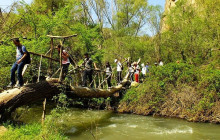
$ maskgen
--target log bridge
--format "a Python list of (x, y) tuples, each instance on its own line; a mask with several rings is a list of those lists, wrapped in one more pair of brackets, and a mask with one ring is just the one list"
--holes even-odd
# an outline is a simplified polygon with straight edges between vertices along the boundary
[[(44, 81), (32, 84), (28, 84), (19, 89), (19, 88), (10, 89), (0, 93), (0, 120), (6, 120), (8, 119), (4, 117), (7, 117), (17, 108), (24, 105), (28, 105), (32, 103), (37, 101), (41, 101), (46, 98), (51, 98), (56, 95), (60, 94), (61, 90), (60, 87), (62, 84), (59, 80), (58, 78), (52, 78), (45, 81)], [(68, 86), (66, 93), (67, 97), (70, 98), (106, 98), (111, 96), (115, 93), (120, 91), (128, 82), (127, 78), (128, 76), (127, 74), (126, 77), (122, 82), (122, 83), (114, 87), (107, 89), (92, 88), (84, 87), (80, 87)]]

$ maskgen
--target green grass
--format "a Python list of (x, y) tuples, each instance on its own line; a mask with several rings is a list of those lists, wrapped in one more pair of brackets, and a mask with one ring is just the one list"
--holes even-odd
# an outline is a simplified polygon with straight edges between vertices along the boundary
[(6, 125), (5, 127), (9, 129), (8, 130), (4, 135), (0, 136), (0, 139), (5, 140), (46, 140), (44, 139), (51, 140), (64, 140), (68, 138), (62, 134), (57, 130), (45, 127), (42, 127), (41, 124), (37, 123), (33, 123), (35, 124), (30, 124), (19, 126)]

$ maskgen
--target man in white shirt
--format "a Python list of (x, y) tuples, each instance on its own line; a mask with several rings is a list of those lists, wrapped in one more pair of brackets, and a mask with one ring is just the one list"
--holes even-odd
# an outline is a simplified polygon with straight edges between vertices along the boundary
[(122, 79), (122, 71), (123, 67), (119, 60), (117, 59), (115, 59), (115, 63), (117, 63), (117, 82), (118, 84), (121, 83)]
[(14, 87), (16, 83), (15, 78), (15, 72), (17, 71), (18, 82), (19, 81), (18, 85), (15, 86), (17, 87), (19, 88), (22, 87), (24, 83), (23, 80), (22, 72), (25, 64), (26, 64), (26, 59), (28, 55), (28, 50), (27, 52), (26, 47), (21, 44), (19, 39), (18, 38), (14, 38), (16, 39), (13, 39), (13, 42), (16, 47), (16, 62), (12, 65), (11, 72), (11, 82), (7, 87), (11, 88)]
[(142, 67), (141, 73), (142, 71), (143, 78), (145, 78), (147, 70), (146, 66), (145, 66), (143, 62), (141, 65)]

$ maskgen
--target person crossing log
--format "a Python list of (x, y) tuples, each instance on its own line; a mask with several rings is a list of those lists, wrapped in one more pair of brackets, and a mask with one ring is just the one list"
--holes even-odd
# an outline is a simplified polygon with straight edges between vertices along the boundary
[(84, 68), (83, 73), (83, 77), (82, 86), (85, 87), (87, 86), (87, 77), (89, 80), (90, 85), (92, 88), (94, 84), (93, 83), (93, 76), (92, 78), (93, 74), (93, 67), (94, 65), (95, 69), (97, 69), (96, 64), (95, 66), (95, 62), (94, 64), (91, 58), (90, 58), (88, 53), (85, 53), (84, 56), (84, 58), (85, 56), (84, 61), (82, 65)]
[[(15, 87), (13, 86), (19, 87), (19, 88), (23, 86), (24, 82), (23, 81), (22, 71), (25, 65), (26, 64), (30, 64), (30, 55), (28, 51), (27, 52), (26, 47), (21, 44), (19, 39), (17, 38), (13, 38), (15, 39), (12, 39), (15, 46), (17, 47), (16, 52), (16, 61), (13, 65), (11, 69), (11, 81), (9, 85), (6, 87), (11, 88)], [(15, 83), (16, 85), (15, 76), (15, 71), (17, 70), (18, 80), (19, 82), (16, 86)]]

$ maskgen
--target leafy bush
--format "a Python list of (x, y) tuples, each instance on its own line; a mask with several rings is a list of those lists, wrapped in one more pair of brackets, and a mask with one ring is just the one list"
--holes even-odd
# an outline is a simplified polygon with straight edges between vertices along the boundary
[(193, 65), (188, 64), (184, 63), (176, 64), (178, 63), (170, 63), (163, 66), (154, 67), (154, 66), (150, 68), (150, 72), (146, 78), (144, 83), (136, 88), (132, 88), (128, 90), (121, 101), (121, 104), (125, 103), (128, 107), (131, 106), (135, 107), (142, 106), (149, 106), (155, 109), (159, 107), (160, 103), (164, 102), (167, 94), (176, 92), (176, 94), (180, 94), (177, 92), (181, 92), (182, 85), (187, 85), (195, 88), (197, 93), (201, 98), (198, 105), (194, 108), (199, 111), (209, 109), (213, 106), (216, 100), (216, 94), (220, 98), (219, 88), (220, 78), (220, 71), (211, 66), (211, 64), (206, 66), (205, 68), (197, 67)]
[(48, 132), (48, 128), (46, 129), (42, 128), (41, 124), (37, 124), (37, 123), (35, 124), (30, 124), (26, 125), (18, 126), (7, 125), (8, 130), (5, 134), (0, 136), (0, 139), (9, 140), (13, 140), (17, 139), (28, 140), (32, 139), (33, 140), (42, 140), (46, 139), (55, 140), (63, 140), (68, 138), (64, 136), (57, 131), (54, 131), (55, 129), (50, 128)]

